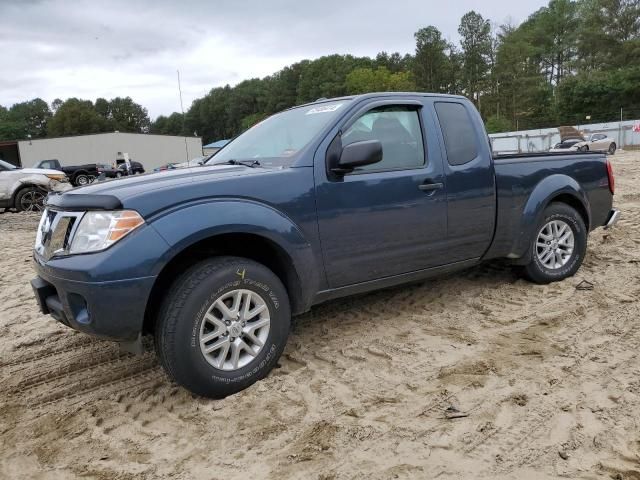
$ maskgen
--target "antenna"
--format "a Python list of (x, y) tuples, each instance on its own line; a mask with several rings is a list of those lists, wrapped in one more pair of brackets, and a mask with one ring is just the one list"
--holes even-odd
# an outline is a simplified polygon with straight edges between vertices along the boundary
[[(178, 85), (180, 102), (182, 114), (183, 122), (183, 132), (184, 134), (185, 124), (185, 115), (184, 111), (182, 93), (181, 89), (180, 74), (179, 70), (177, 70), (177, 73)], [(184, 136), (185, 150), (185, 161), (189, 162), (189, 156), (188, 151), (187, 140), (186, 136)]]

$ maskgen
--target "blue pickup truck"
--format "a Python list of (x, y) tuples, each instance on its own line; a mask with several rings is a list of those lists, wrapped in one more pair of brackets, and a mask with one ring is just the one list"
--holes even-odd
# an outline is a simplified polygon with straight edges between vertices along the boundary
[(142, 335), (153, 335), (158, 356), (171, 379), (202, 396), (221, 397), (237, 392), (267, 375), (283, 352), (293, 316), (331, 299), (420, 280), (466, 268), (490, 259), (507, 258), (532, 282), (547, 283), (574, 275), (585, 257), (588, 231), (613, 225), (620, 215), (612, 206), (614, 178), (605, 154), (587, 153), (492, 156), (490, 142), (475, 107), (464, 97), (416, 93), (378, 93), (319, 101), (274, 114), (237, 137), (201, 167), (161, 172), (91, 185), (64, 194), (50, 194), (38, 229), (33, 258), (37, 276), (31, 283), (42, 312), (76, 330), (122, 343), (130, 352), (140, 350)]

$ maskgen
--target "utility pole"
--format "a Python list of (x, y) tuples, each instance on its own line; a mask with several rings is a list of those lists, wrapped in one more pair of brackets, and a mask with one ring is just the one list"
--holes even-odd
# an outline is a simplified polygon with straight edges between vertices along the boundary
[[(184, 134), (185, 126), (185, 116), (183, 104), (182, 93), (181, 89), (180, 74), (178, 69), (177, 72), (178, 85), (180, 102), (182, 114), (183, 122), (183, 132)], [(186, 136), (184, 136), (185, 150), (185, 161), (188, 162), (189, 160), (189, 156)]]

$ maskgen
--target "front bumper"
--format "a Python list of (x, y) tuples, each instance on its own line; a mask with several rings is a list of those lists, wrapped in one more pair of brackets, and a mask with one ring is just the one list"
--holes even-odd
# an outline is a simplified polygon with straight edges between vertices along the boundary
[(98, 282), (79, 282), (55, 277), (48, 274), (36, 263), (37, 277), (30, 282), (42, 314), (49, 314), (56, 320), (73, 329), (98, 337), (126, 343), (137, 339), (142, 329), (147, 300), (156, 277), (147, 277), (116, 281)]
[(607, 219), (604, 225), (604, 229), (608, 229), (615, 225), (619, 219), (620, 215), (620, 211), (617, 209), (611, 209), (607, 217)]

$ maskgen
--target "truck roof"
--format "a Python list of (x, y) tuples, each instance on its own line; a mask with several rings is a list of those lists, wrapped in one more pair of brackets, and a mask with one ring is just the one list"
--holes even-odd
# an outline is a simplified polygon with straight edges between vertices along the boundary
[(421, 92), (373, 92), (369, 93), (329, 98), (321, 98), (314, 101), (288, 108), (291, 109), (310, 105), (343, 100), (362, 100), (381, 97), (396, 96), (417, 96), (432, 97), (449, 98), (461, 100), (468, 100), (465, 96), (459, 95), (435, 93)]

